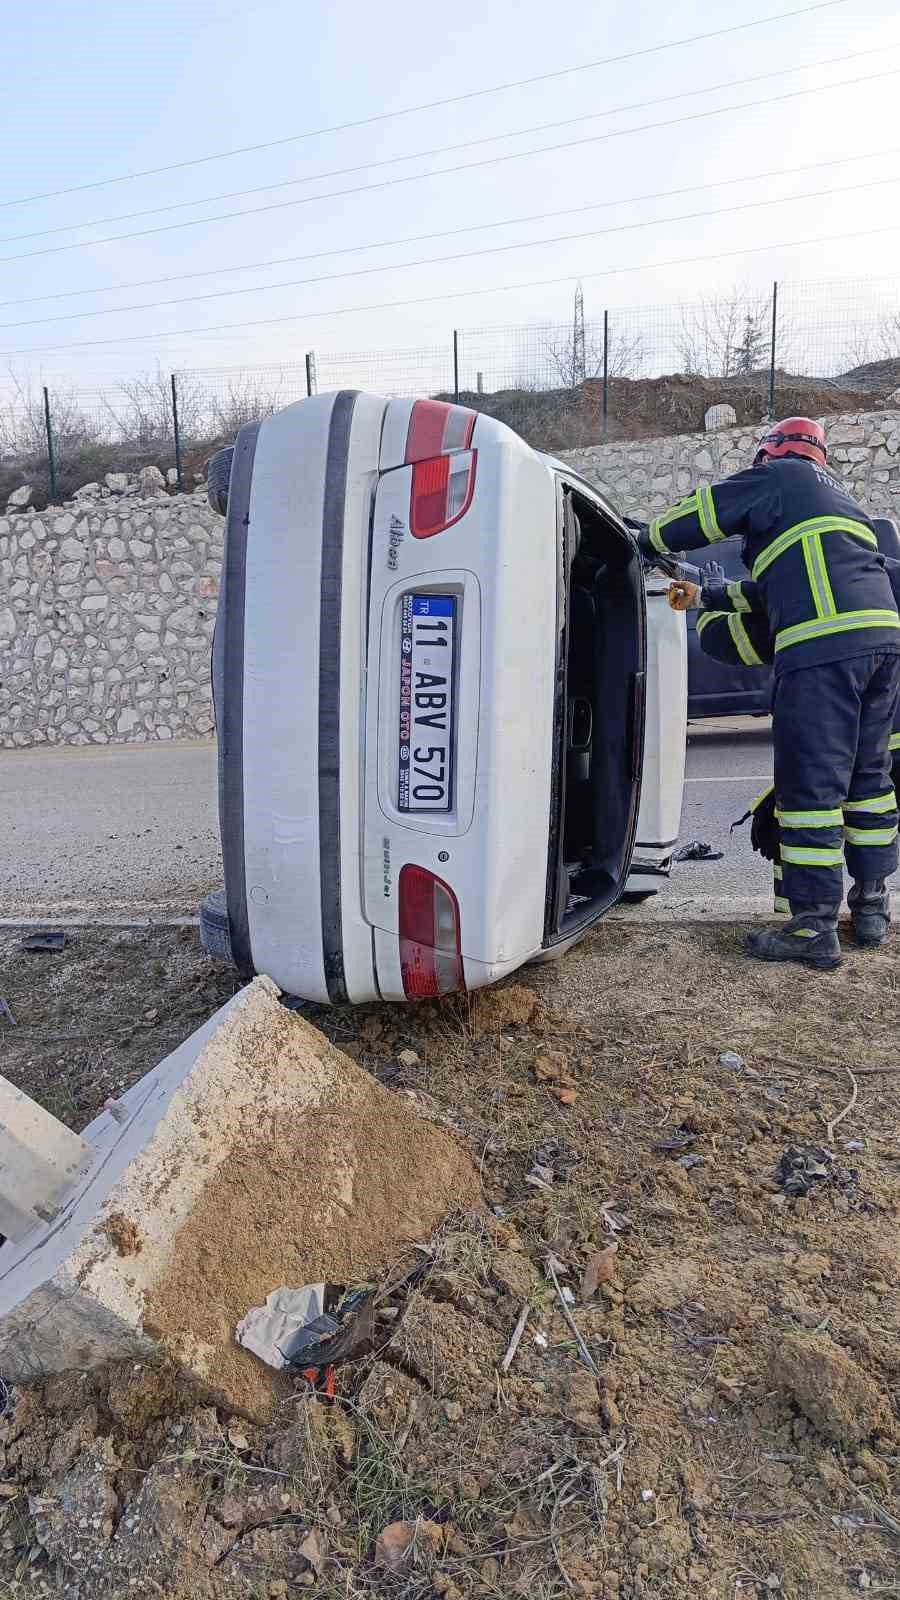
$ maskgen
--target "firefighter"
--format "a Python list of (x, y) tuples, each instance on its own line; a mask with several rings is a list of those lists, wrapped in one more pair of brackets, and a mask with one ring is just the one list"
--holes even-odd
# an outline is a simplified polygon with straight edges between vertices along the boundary
[(841, 959), (836, 923), (843, 896), (843, 856), (854, 883), (849, 899), (854, 931), (867, 945), (884, 941), (891, 916), (885, 880), (897, 867), (897, 806), (891, 778), (890, 736), (900, 687), (900, 620), (892, 588), (870, 519), (827, 471), (824, 429), (810, 418), (791, 418), (774, 425), (762, 438), (752, 466), (713, 486), (705, 485), (651, 522), (638, 541), (648, 559), (705, 547), (736, 533), (742, 536), (742, 556), (752, 578), (723, 584), (709, 598), (712, 609), (764, 614), (774, 641), (773, 745), (784, 893), (792, 915), (784, 929), (753, 932), (749, 938), (749, 952), (760, 959), (800, 961), (817, 969), (834, 968)]
[[(704, 610), (697, 623), (698, 642), (706, 655), (729, 666), (767, 666), (773, 661), (774, 645), (766, 618), (758, 613), (741, 614), (722, 610)], [(783, 891), (783, 870), (781, 862), (780, 837), (773, 786), (769, 786), (754, 798), (747, 812), (733, 826), (739, 826), (751, 818), (751, 842), (754, 849), (773, 864), (773, 903), (776, 914), (790, 913), (790, 907)], [(883, 942), (885, 928), (879, 913), (857, 916), (856, 937), (861, 944), (872, 946)], [(896, 798), (900, 801), (900, 703), (898, 699), (889, 745), (892, 762), (892, 780)], [(674, 609), (683, 609), (684, 589), (694, 590), (689, 597), (698, 605), (703, 591), (698, 587), (677, 583), (670, 587), (670, 601)], [(895, 597), (900, 593), (900, 562), (887, 561)]]

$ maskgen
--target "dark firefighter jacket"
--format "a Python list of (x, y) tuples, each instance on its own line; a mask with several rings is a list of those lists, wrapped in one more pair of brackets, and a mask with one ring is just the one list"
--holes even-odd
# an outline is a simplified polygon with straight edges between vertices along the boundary
[[(723, 596), (727, 605), (727, 590), (736, 585), (719, 583), (704, 585), (704, 606), (697, 618), (697, 637), (705, 654), (728, 665), (764, 666), (772, 663), (774, 653), (772, 636), (767, 617), (759, 608), (753, 609), (747, 606), (738, 611), (722, 608)], [(900, 560), (881, 557), (896, 602), (900, 605)], [(895, 765), (895, 782), (900, 768), (900, 702), (898, 702), (890, 742), (890, 747)], [(743, 587), (753, 596), (754, 585), (745, 581)]]
[(763, 612), (774, 637), (774, 672), (850, 658), (872, 650), (900, 653), (900, 624), (895, 597), (870, 519), (825, 470), (805, 461), (781, 458), (741, 472), (713, 486), (705, 485), (651, 522), (642, 544), (658, 553), (676, 553), (700, 548), (736, 534), (742, 536), (742, 558), (752, 577), (724, 585), (715, 604), (738, 613)]

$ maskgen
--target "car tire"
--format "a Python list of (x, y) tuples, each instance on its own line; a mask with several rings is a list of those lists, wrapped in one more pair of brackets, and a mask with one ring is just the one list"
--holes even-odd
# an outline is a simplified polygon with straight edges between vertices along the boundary
[(231, 960), (232, 954), (226, 892), (224, 888), (212, 892), (204, 899), (199, 908), (201, 944), (208, 955), (218, 959)]
[(234, 453), (233, 447), (228, 447), (217, 452), (209, 461), (207, 471), (207, 496), (211, 508), (224, 517), (227, 512), (231, 470)]

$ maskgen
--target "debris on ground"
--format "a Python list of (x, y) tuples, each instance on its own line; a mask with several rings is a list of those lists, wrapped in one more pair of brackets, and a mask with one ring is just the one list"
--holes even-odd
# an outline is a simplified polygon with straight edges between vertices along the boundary
[(714, 861), (723, 859), (724, 852), (714, 851), (708, 843), (698, 840), (693, 840), (679, 850), (674, 857), (674, 861), (678, 863), (692, 861)]
[[(306, 1589), (326, 1600), (522, 1600), (829, 1600), (896, 1589), (900, 1497), (900, 1075), (896, 1069), (896, 952), (852, 953), (824, 987), (804, 973), (746, 963), (739, 929), (608, 924), (553, 966), (529, 971), (527, 989), (527, 1019), (477, 1028), (468, 1000), (407, 1007), (309, 1008), (307, 1015), (376, 1079), (405, 1050), (416, 1051), (414, 1092), (471, 1153), (484, 1193), (434, 1226), (421, 1216), (391, 1271), (369, 1269), (350, 1210), (297, 1276), (267, 1277), (244, 1311), (281, 1283), (338, 1285), (333, 1340), (371, 1305), (369, 1348), (332, 1369), (332, 1391), (289, 1368), (280, 1410), (265, 1424), (215, 1407), (166, 1366), (126, 1364), (15, 1388), (0, 1424), (0, 1592), (5, 1600), (244, 1600), (287, 1600)], [(17, 938), (0, 936), (1, 985), (21, 1023), (3, 1033), (13, 1081), (54, 1095), (73, 1122), (125, 1086), (231, 991), (180, 930), (77, 934), (54, 969), (19, 959)], [(827, 1167), (805, 1194), (786, 1195), (779, 1163), (792, 1149)], [(534, 1065), (557, 1052), (577, 1083), (577, 1103), (560, 1104)], [(301, 1232), (316, 1213), (314, 1183), (298, 1203), (275, 1197), (271, 1223)], [(846, 1140), (832, 1145), (823, 1132), (850, 1096), (847, 1061), (859, 1086)], [(369, 1144), (376, 1173), (407, 1157), (383, 1140)], [(617, 1243), (590, 1296), (587, 1269)], [(232, 1243), (225, 1212), (205, 1246)], [(728, 1050), (753, 1063), (753, 1072), (722, 1070)], [(654, 954), (653, 992), (634, 980)]]
[(252, 1307), (237, 1325), (235, 1332), (236, 1342), (278, 1371), (298, 1364), (297, 1356), (328, 1334), (336, 1333), (340, 1325), (338, 1321), (324, 1312), (326, 1286), (323, 1282), (296, 1289), (284, 1286), (272, 1291), (267, 1297), (264, 1306)]
[(722, 1052), (719, 1056), (719, 1064), (729, 1071), (738, 1072), (744, 1071), (745, 1061), (737, 1052), (730, 1050)]
[(22, 951), (28, 953), (57, 953), (63, 950), (67, 943), (67, 936), (64, 930), (48, 930), (33, 933), (22, 940), (21, 947)]

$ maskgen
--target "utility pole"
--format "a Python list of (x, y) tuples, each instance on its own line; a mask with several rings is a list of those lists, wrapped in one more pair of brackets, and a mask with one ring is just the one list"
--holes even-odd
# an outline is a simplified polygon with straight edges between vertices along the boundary
[(572, 351), (572, 388), (586, 380), (586, 350), (583, 290), (581, 282), (578, 282), (575, 292)]

